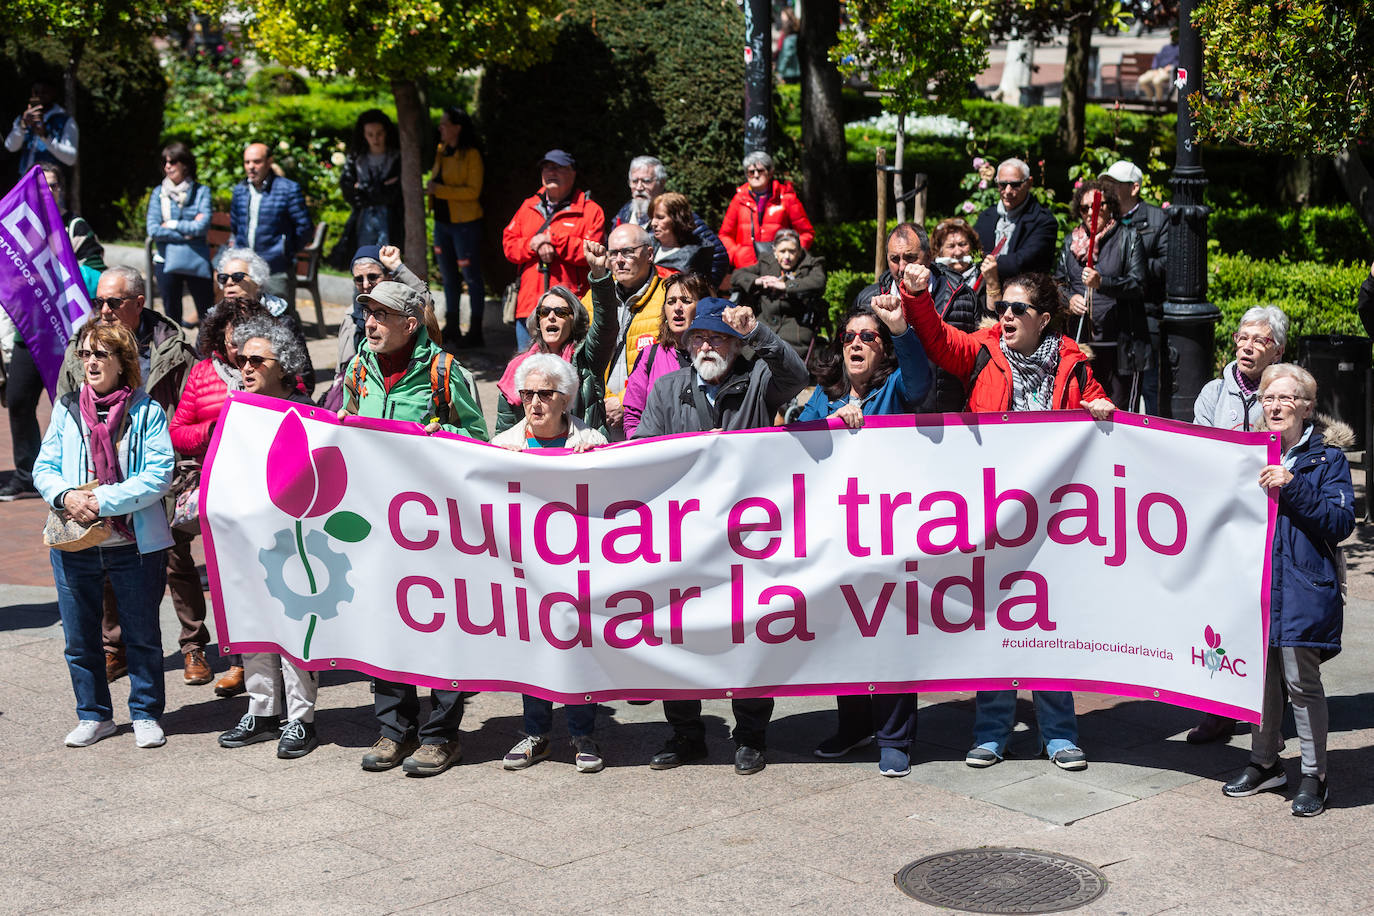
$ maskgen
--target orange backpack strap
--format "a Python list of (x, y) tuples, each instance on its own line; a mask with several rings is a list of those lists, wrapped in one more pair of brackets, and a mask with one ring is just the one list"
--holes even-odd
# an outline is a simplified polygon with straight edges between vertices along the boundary
[(346, 394), (345, 407), (348, 413), (356, 415), (358, 412), (359, 402), (365, 393), (366, 370), (362, 359), (355, 357), (345, 379), (344, 385)]
[(452, 354), (442, 351), (431, 361), (430, 372), (430, 386), (435, 414), (442, 423), (451, 425), (450, 421), (452, 397), (450, 382), (456, 360)]

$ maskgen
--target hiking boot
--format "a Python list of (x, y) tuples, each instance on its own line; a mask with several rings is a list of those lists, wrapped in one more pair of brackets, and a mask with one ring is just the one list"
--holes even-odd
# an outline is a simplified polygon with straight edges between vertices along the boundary
[(398, 742), (386, 736), (381, 736), (362, 759), (361, 765), (364, 770), (378, 772), (388, 770), (401, 764), (418, 746), (418, 742), (413, 739), (403, 742)]
[(402, 767), (406, 773), (416, 776), (430, 776), (440, 774), (454, 764), (461, 760), (462, 753), (459, 739), (455, 737), (449, 741), (441, 743), (422, 744), (415, 752), (404, 760)]

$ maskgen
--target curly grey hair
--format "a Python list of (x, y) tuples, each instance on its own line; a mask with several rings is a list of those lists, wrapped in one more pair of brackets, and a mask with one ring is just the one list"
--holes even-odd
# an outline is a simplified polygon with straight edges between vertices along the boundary
[(578, 380), (576, 371), (570, 363), (558, 356), (548, 353), (539, 353), (527, 357), (516, 370), (514, 381), (517, 389), (523, 389), (530, 373), (539, 373), (552, 381), (557, 389), (569, 398), (567, 409), (571, 409), (572, 399), (577, 389)]
[(267, 341), (285, 377), (291, 379), (302, 374), (306, 365), (306, 354), (300, 343), (286, 326), (280, 322), (264, 315), (255, 315), (233, 325), (233, 344), (239, 351), (250, 339), (261, 338)]
[(230, 247), (222, 250), (218, 255), (215, 262), (215, 266), (218, 271), (223, 271), (224, 265), (234, 261), (240, 261), (244, 263), (246, 272), (251, 280), (260, 288), (265, 287), (270, 275), (270, 269), (266, 261), (250, 248), (242, 247)]

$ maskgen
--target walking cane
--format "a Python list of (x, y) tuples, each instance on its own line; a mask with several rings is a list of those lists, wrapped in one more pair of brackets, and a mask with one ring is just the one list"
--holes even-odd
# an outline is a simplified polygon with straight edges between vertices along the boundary
[[(1095, 245), (1096, 238), (1099, 228), (1099, 218), (1102, 199), (1102, 194), (1100, 190), (1092, 190), (1090, 194), (1091, 203), (1090, 210), (1089, 237), (1085, 268), (1090, 268), (1094, 267)], [(1091, 324), (1092, 318), (1092, 308), (1093, 288), (1086, 288), (1084, 297), (1087, 308), (1087, 316), (1081, 316), (1075, 342), (1080, 344), (1086, 319), (1086, 323)]]

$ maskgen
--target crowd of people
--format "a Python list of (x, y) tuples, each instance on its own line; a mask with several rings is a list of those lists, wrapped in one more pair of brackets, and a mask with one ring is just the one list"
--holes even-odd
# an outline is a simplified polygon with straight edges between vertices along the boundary
[[(994, 170), (1000, 201), (975, 219), (899, 224), (886, 238), (886, 272), (860, 293), (834, 334), (829, 334), (823, 259), (811, 250), (815, 231), (793, 186), (777, 177), (766, 153), (751, 153), (718, 233), (711, 230), (684, 196), (667, 190), (668, 170), (652, 155), (628, 163), (629, 200), (611, 221), (577, 184), (577, 160), (563, 149), (550, 149), (539, 163), (539, 189), (519, 205), (502, 234), (502, 251), (519, 276), (512, 292), (517, 348), (500, 378), (495, 428), (487, 429), (472, 376), (453, 352), (484, 344), (480, 255), (482, 159), (471, 121), (460, 108), (445, 111), (429, 190), (438, 204), (435, 231), (448, 314), (441, 330), (428, 283), (401, 263), (396, 216), (394, 128), (380, 111), (364, 114), (344, 177), (354, 209), (348, 232), (355, 300), (340, 328), (336, 380), (313, 401), (342, 414), (407, 420), (513, 449), (565, 448), (579, 453), (620, 441), (832, 418), (858, 430), (867, 416), (946, 411), (1070, 410), (1108, 421), (1116, 409), (1150, 409), (1168, 226), (1140, 196), (1141, 170), (1121, 161), (1074, 193), (1076, 226), (1060, 244), (1054, 217), (1034, 198), (1026, 163), (1010, 158)], [(298, 186), (272, 169), (270, 148), (255, 142), (244, 149), (245, 180), (233, 189), (231, 242), (211, 261), (205, 237), (209, 205), (190, 150), (176, 143), (163, 150), (164, 178), (148, 205), (148, 232), (156, 243), (164, 314), (148, 308), (145, 277), (129, 267), (89, 269), (95, 316), (71, 342), (50, 426), (28, 453), (11, 403), (17, 470), (7, 496), (27, 486), (78, 524), (104, 523), (105, 540), (80, 550), (51, 552), (79, 721), (65, 743), (85, 747), (115, 732), (108, 683), (127, 674), (137, 746), (159, 746), (165, 694), (157, 605), (169, 587), (180, 623), (185, 683), (209, 684), (204, 595), (190, 551), (196, 524), (172, 527), (164, 502), (186, 492), (231, 390), (312, 403), (316, 378), (283, 274), (312, 227)], [(1247, 311), (1235, 332), (1236, 357), (1197, 399), (1196, 422), (1231, 429), (1270, 429), (1282, 435), (1284, 460), (1263, 470), (1255, 484), (1278, 491), (1279, 524), (1273, 543), (1270, 643), (1263, 721), (1255, 727), (1250, 766), (1223, 789), (1244, 796), (1283, 785), (1281, 722), (1285, 701), (1293, 705), (1302, 748), (1302, 779), (1292, 813), (1319, 814), (1326, 802), (1326, 718), (1319, 664), (1340, 650), (1339, 542), (1354, 529), (1353, 496), (1340, 427), (1314, 414), (1315, 380), (1283, 361), (1288, 319), (1271, 306)], [(249, 710), (218, 739), (225, 748), (276, 740), (281, 758), (313, 751), (317, 677), (278, 655), (253, 652), (236, 659), (213, 689), (225, 697), (247, 692)], [(361, 760), (364, 769), (436, 775), (460, 760), (464, 692), (436, 689), (427, 712), (415, 687), (374, 679), (378, 739)], [(883, 775), (908, 774), (916, 721), (915, 695), (839, 697), (837, 728), (814, 749), (819, 758), (841, 757), (876, 741)], [(1040, 750), (1061, 770), (1086, 768), (1070, 692), (1034, 692)], [(980, 769), (1002, 761), (1014, 726), (1015, 691), (979, 691), (967, 765)], [(678, 699), (661, 704), (671, 734), (648, 766), (666, 770), (707, 756), (700, 700)], [(736, 773), (764, 769), (773, 699), (733, 699)], [(526, 696), (523, 737), (503, 760), (518, 770), (551, 756), (552, 703)], [(592, 704), (566, 708), (573, 763), (583, 773), (603, 769)], [(1209, 717), (1188, 735), (1194, 743), (1231, 735), (1235, 722)], [(473, 316), (465, 335), (456, 330), (460, 282), (469, 290)], [(198, 317), (182, 320), (182, 291), (191, 294)], [(29, 111), (14, 130), (38, 131)]]

